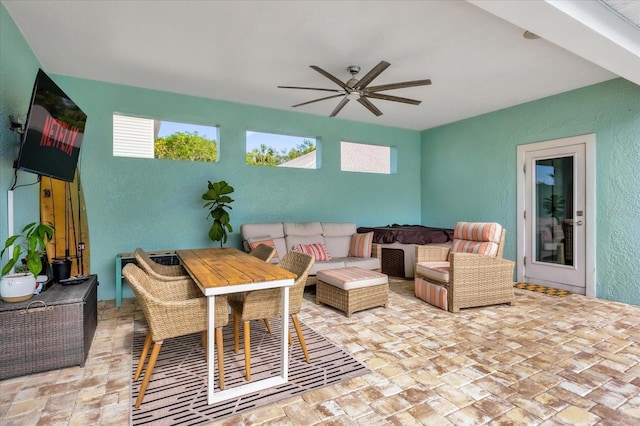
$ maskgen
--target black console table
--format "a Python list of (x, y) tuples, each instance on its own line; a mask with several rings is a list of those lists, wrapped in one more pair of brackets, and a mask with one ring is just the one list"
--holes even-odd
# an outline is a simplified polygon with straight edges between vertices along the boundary
[(55, 282), (48, 289), (26, 301), (15, 303), (0, 302), (0, 379), (12, 377), (76, 365), (83, 366), (92, 342), (97, 324), (97, 275), (92, 275), (82, 283), (64, 286)]

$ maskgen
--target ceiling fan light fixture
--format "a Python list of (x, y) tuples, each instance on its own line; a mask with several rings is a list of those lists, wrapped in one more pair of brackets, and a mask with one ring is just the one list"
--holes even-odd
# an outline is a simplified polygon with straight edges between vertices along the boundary
[(356, 65), (350, 65), (347, 69), (351, 75), (350, 79), (344, 82), (330, 73), (316, 65), (310, 65), (311, 68), (336, 84), (340, 89), (330, 89), (314, 87), (286, 86), (277, 86), (281, 88), (315, 90), (329, 92), (333, 92), (333, 95), (323, 97), (300, 103), (291, 107), (296, 107), (334, 98), (342, 98), (338, 104), (329, 116), (334, 118), (351, 99), (359, 102), (364, 107), (376, 116), (382, 115), (382, 112), (371, 102), (369, 98), (403, 103), (413, 105), (419, 105), (421, 101), (413, 99), (380, 93), (382, 91), (427, 85), (431, 84), (431, 80), (427, 79), (399, 82), (373, 86), (368, 85), (391, 64), (385, 61), (381, 61), (360, 79), (355, 78), (361, 68)]

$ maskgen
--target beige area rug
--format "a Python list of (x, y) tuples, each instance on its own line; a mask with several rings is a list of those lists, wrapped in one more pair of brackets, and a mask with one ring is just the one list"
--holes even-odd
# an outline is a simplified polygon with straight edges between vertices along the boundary
[[(207, 406), (207, 368), (204, 351), (200, 343), (200, 334), (165, 340), (140, 409), (133, 408), (142, 378), (131, 385), (131, 425), (188, 425), (205, 423), (243, 412), (284, 399), (368, 373), (369, 369), (346, 352), (301, 323), (311, 360), (310, 364), (306, 363), (292, 322), (288, 325), (294, 342), (289, 348), (289, 382), (284, 385)], [(271, 319), (272, 333), (267, 332), (263, 322), (254, 320), (251, 324), (252, 380), (279, 375), (279, 352), (280, 319)], [(225, 389), (246, 383), (242, 337), (238, 355), (233, 352), (233, 330), (232, 319), (224, 329)], [(132, 349), (132, 378), (140, 357), (146, 332), (146, 322), (135, 321)], [(216, 360), (215, 380), (217, 392), (218, 372)]]

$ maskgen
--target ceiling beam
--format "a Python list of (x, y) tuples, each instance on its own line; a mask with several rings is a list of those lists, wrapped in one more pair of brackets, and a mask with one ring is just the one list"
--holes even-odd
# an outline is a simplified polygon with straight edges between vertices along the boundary
[(502, 1), (466, 0), (470, 3), (490, 13), (539, 36), (589, 61), (634, 83), (640, 85), (640, 31), (632, 25), (601, 4), (595, 1), (583, 1), (575, 2), (551, 0), (519, 1)]

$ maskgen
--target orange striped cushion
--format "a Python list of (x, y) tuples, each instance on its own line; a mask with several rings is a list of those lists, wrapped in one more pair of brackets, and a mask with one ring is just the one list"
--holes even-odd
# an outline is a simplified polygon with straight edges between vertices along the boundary
[(317, 261), (325, 261), (332, 260), (328, 253), (324, 244), (322, 243), (313, 243), (307, 245), (303, 244), (299, 244), (293, 247), (293, 250), (305, 253), (311, 255)]
[(373, 239), (373, 232), (369, 232), (367, 233), (359, 233), (353, 234), (350, 245), (349, 254), (350, 258), (351, 257), (371, 258), (372, 243)]
[(414, 291), (415, 296), (428, 303), (444, 310), (448, 310), (447, 289), (444, 287), (427, 281), (422, 278), (415, 278)]
[(461, 252), (472, 253), (489, 256), (496, 256), (498, 249), (498, 244), (500, 240), (502, 229), (501, 225), (494, 223), (480, 223), (458, 222), (454, 229), (454, 235), (450, 252)]
[(458, 222), (455, 227), (453, 239), (500, 243), (499, 242), (501, 235), (502, 229), (501, 225), (497, 223), (482, 223), (478, 222), (474, 223), (464, 222)]

